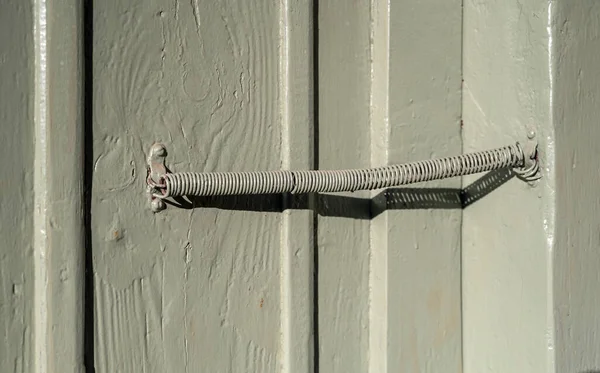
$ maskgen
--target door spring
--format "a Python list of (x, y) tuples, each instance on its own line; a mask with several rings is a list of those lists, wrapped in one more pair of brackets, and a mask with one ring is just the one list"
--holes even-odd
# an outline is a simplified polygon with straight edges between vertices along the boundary
[(373, 168), (338, 170), (292, 170), (241, 172), (181, 172), (169, 173), (165, 167), (166, 149), (163, 144), (157, 143), (152, 146), (148, 158), (147, 190), (153, 211), (158, 212), (166, 207), (163, 200), (170, 197), (193, 196), (243, 195), (290, 193), (294, 194), (305, 193), (351, 192), (361, 190), (373, 190), (473, 174), (507, 168), (511, 168), (518, 178), (524, 181), (531, 182), (540, 178), (537, 145), (531, 144), (525, 151), (518, 142), (513, 145), (450, 157)]

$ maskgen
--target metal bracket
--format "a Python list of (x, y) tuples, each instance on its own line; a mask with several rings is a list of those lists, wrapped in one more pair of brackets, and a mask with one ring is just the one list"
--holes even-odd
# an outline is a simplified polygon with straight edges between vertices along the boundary
[(147, 159), (147, 176), (146, 180), (147, 186), (147, 194), (152, 212), (159, 212), (165, 209), (166, 205), (164, 201), (156, 196), (156, 194), (160, 194), (161, 190), (157, 187), (161, 185), (162, 178), (167, 172), (165, 164), (167, 153), (165, 146), (159, 143), (154, 143), (150, 149)]

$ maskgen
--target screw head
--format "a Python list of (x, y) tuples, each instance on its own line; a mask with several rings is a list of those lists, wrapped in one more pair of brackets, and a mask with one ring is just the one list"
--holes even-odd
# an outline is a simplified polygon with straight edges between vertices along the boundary
[(158, 157), (163, 157), (167, 155), (166, 148), (163, 144), (157, 143), (155, 143), (152, 147), (150, 153), (151, 156)]
[(527, 136), (529, 140), (530, 138), (530, 140), (535, 138), (536, 134), (534, 130), (529, 130), (531, 131), (528, 131)]
[(158, 198), (154, 198), (151, 203), (151, 208), (153, 212), (159, 212), (165, 209), (166, 207), (166, 205), (164, 201)]

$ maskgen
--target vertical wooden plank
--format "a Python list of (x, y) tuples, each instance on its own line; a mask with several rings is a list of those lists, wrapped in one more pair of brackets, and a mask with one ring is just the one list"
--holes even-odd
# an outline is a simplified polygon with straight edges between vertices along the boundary
[[(600, 115), (600, 91), (598, 69), (600, 45), (600, 3), (592, 1), (569, 2), (564, 0), (551, 2), (552, 52), (553, 90), (552, 107), (555, 141), (548, 157), (553, 157), (554, 174), (549, 175), (555, 183), (555, 221), (547, 238), (552, 243), (554, 296), (552, 308), (555, 312), (555, 334), (556, 372), (600, 372), (600, 299), (597, 292), (600, 287), (600, 238), (598, 234), (598, 225), (600, 221), (600, 210), (598, 161), (600, 156), (598, 119)], [(554, 202), (552, 199), (546, 199), (546, 203)]]
[(34, 209), (33, 202), (34, 194), (33, 190), (34, 138), (33, 72), (34, 66), (33, 7), (30, 2), (5, 2), (0, 2), (0, 104), (0, 133), (4, 141), (0, 149), (0, 156), (4, 162), (0, 168), (0, 184), (5, 192), (0, 194), (0, 236), (2, 240), (0, 247), (0, 318), (1, 322), (0, 363), (0, 370), (4, 372), (30, 372), (33, 368), (33, 289), (33, 219)]
[[(387, 211), (385, 220), (373, 224), (387, 224), (387, 341), (388, 345), (387, 368), (389, 372), (461, 372), (461, 328), (460, 241), (461, 213), (459, 204), (450, 209), (398, 206), (392, 193), (387, 193), (386, 204), (401, 209)], [(390, 164), (460, 154), (462, 149), (460, 130), (461, 106), (461, 55), (462, 5), (460, 0), (443, 1), (398, 1), (389, 2), (389, 120), (387, 156)], [(428, 188), (455, 188), (456, 198), (461, 184), (459, 179), (435, 182), (409, 189), (406, 193), (427, 193), (435, 195), (436, 191)]]
[(4, 39), (0, 47), (1, 78), (0, 128), (6, 140), (0, 151), (5, 161), (2, 173), (4, 196), (0, 198), (0, 218), (3, 241), (0, 269), (2, 296), (0, 311), (4, 326), (0, 359), (3, 372), (79, 372), (83, 370), (83, 257), (84, 251), (83, 198), (83, 127), (81, 1), (40, 1), (30, 2), (3, 2), (0, 6), (0, 33)]
[[(47, 362), (37, 366), (39, 372), (82, 372), (84, 368), (84, 262), (85, 252), (84, 199), (84, 134), (83, 13), (83, 0), (37, 0), (39, 29), (37, 51), (36, 104), (46, 108), (38, 107), (36, 122), (36, 162), (41, 161), (45, 175), (37, 179), (43, 184), (36, 183), (36, 202), (40, 194), (45, 200), (45, 220), (37, 229), (44, 230), (45, 252), (37, 251), (36, 260), (40, 266), (46, 266), (46, 279), (41, 290), (47, 293), (47, 310), (36, 306), (36, 314), (46, 313), (48, 339), (43, 341), (36, 332), (39, 349), (47, 349)], [(46, 32), (44, 41), (41, 34), (42, 23), (45, 23)], [(45, 19), (41, 20), (43, 7)], [(36, 302), (40, 301), (36, 293)]]
[[(368, 191), (341, 195), (323, 195), (319, 197), (318, 244), (318, 294), (319, 372), (365, 372), (367, 368), (368, 318), (369, 216)], [(320, 1), (318, 7), (318, 169), (334, 169), (368, 167), (370, 163), (369, 111), (370, 61), (370, 11), (368, 2)]]
[[(320, 368), (327, 371), (461, 371), (460, 255), (460, 203), (455, 210), (428, 210), (384, 211), (393, 205), (393, 190), (390, 195), (379, 193), (353, 193), (352, 198), (324, 196), (320, 200), (319, 237), (319, 296)], [(461, 2), (453, 1), (441, 6), (435, 2), (405, 3), (372, 1), (367, 10), (343, 3), (325, 3), (319, 5), (319, 169), (371, 166), (460, 153), (461, 71)], [(453, 180), (454, 185), (460, 186), (460, 180)]]
[(310, 118), (309, 65), (296, 69), (308, 55), (309, 25), (307, 2), (282, 5), (279, 1), (251, 2), (237, 0), (224, 2), (155, 0), (146, 2), (113, 0), (94, 2), (94, 141), (93, 242), (96, 302), (96, 372), (232, 371), (259, 372), (302, 369), (311, 365), (302, 354), (310, 348), (309, 320), (305, 315), (309, 299), (311, 220), (307, 212), (281, 214), (284, 204), (281, 196), (234, 197), (195, 199), (189, 209), (172, 207), (158, 214), (151, 214), (144, 196), (145, 152), (154, 141), (164, 141), (169, 152), (168, 165), (172, 171), (251, 171), (310, 166), (308, 140), (310, 121), (300, 123), (301, 118)]
[[(388, 250), (389, 246), (388, 233), (388, 215), (385, 211), (387, 203), (385, 194), (380, 191), (372, 191), (370, 206), (371, 211), (370, 238), (369, 285), (369, 309), (368, 372), (388, 372), (388, 315), (395, 314), (388, 309)], [(389, 160), (388, 154), (390, 134), (389, 105), (390, 69), (390, 3), (386, 0), (372, 0), (371, 5), (371, 55), (370, 120), (371, 154), (371, 166), (376, 167), (388, 164)]]
[[(525, 142), (529, 132), (535, 132), (544, 166), (544, 178), (533, 187), (516, 179), (510, 180), (464, 210), (463, 222), (463, 316), (465, 372), (498, 371), (548, 372), (552, 370), (552, 337), (550, 267), (554, 200), (552, 190), (553, 176), (548, 173), (551, 162), (549, 150), (553, 147), (553, 131), (551, 123), (551, 72), (549, 64), (550, 50), (548, 7), (550, 2), (542, 0), (486, 2), (467, 0), (464, 5), (464, 115), (463, 136), (465, 152), (488, 148), (517, 141)], [(477, 177), (466, 177), (463, 182), (467, 185)]]
[[(314, 196), (308, 197), (308, 209), (301, 210), (297, 209), (301, 197), (285, 196), (281, 236), (281, 341), (280, 345), (281, 365), (281, 372), (290, 373), (309, 373), (315, 371), (314, 352), (314, 245), (315, 207)], [(282, 136), (282, 169), (314, 169), (314, 95), (313, 0), (286, 0), (281, 3), (281, 27), (280, 84)]]

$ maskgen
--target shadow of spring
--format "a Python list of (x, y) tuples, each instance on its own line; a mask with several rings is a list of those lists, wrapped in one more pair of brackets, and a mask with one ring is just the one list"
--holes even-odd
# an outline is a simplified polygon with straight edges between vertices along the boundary
[[(388, 210), (447, 209), (463, 209), (476, 202), (507, 182), (515, 176), (511, 169), (502, 169), (488, 173), (464, 189), (454, 188), (392, 188), (383, 191), (373, 198), (363, 198), (326, 194), (317, 195), (316, 211), (320, 216), (339, 217), (368, 220), (373, 218)], [(226, 210), (265, 212), (282, 212), (286, 209), (299, 210), (310, 210), (308, 194), (289, 195), (289, 201), (284, 209), (284, 194), (271, 194), (269, 195), (245, 195), (198, 197), (193, 196), (185, 197), (174, 197), (173, 201), (165, 200), (166, 203), (172, 206), (185, 209), (202, 208), (214, 208)]]

